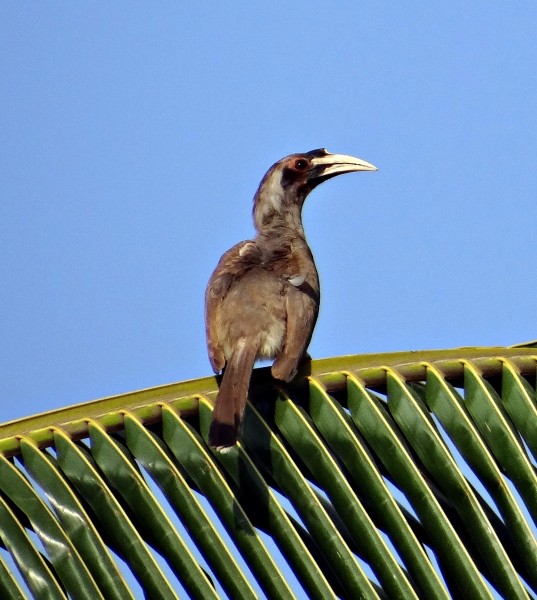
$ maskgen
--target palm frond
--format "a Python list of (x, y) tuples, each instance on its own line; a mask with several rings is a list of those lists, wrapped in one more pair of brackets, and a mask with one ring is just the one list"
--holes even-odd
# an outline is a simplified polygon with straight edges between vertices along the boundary
[(0, 425), (0, 596), (47, 598), (176, 598), (184, 594), (194, 598), (337, 598), (523, 598), (537, 595), (537, 405), (535, 393), (537, 354), (532, 346), (478, 348), (340, 357), (307, 363), (292, 386), (277, 386), (266, 369), (255, 370), (240, 444), (226, 455), (212, 452), (205, 442), (219, 379), (200, 379), (86, 403)]

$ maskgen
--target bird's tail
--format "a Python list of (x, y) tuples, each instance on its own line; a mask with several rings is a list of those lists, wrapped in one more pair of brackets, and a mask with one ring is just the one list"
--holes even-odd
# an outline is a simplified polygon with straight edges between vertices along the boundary
[(209, 445), (221, 451), (231, 447), (236, 443), (239, 430), (242, 420), (247, 397), (251, 374), (257, 353), (257, 348), (243, 340), (240, 340), (227, 363), (214, 408), (208, 437)]

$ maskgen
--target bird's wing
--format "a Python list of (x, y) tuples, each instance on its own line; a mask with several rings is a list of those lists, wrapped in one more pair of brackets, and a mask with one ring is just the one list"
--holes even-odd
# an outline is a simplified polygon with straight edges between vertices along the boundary
[(217, 320), (218, 311), (232, 284), (236, 281), (255, 264), (259, 264), (259, 250), (256, 243), (252, 241), (244, 241), (235, 245), (222, 256), (208, 283), (205, 296), (205, 306), (206, 334), (209, 358), (214, 371), (218, 373), (225, 367), (226, 358), (218, 341)]
[(286, 309), (287, 315), (285, 343), (284, 347), (272, 365), (272, 375), (277, 379), (284, 381), (290, 381), (295, 375), (310, 342), (317, 318), (319, 306), (319, 299), (318, 292), (305, 280), (301, 285), (287, 290), (286, 296)]

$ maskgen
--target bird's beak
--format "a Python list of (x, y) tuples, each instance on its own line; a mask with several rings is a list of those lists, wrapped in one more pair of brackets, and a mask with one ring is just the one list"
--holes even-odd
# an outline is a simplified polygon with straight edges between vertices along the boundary
[(361, 159), (352, 156), (340, 154), (327, 154), (321, 157), (316, 157), (311, 160), (313, 167), (310, 179), (323, 181), (336, 175), (356, 171), (374, 171), (378, 170), (375, 166)]

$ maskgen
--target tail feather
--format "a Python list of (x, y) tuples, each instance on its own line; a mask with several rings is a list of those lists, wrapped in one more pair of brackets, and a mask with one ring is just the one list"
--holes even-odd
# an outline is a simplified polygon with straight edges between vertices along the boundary
[(209, 433), (209, 445), (218, 449), (223, 450), (232, 446), (236, 443), (240, 426), (242, 422), (244, 410), (247, 398), (250, 379), (257, 352), (256, 348), (244, 340), (240, 340), (227, 363), (214, 408)]

